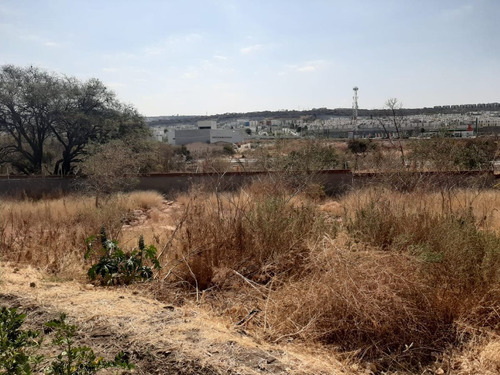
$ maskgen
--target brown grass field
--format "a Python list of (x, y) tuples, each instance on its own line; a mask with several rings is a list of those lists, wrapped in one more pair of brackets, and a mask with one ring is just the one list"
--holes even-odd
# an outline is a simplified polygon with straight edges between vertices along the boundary
[[(102, 226), (125, 248), (135, 247), (140, 234), (144, 235), (146, 243), (156, 245), (161, 268), (150, 282), (129, 287), (105, 288), (105, 292), (116, 296), (125, 293), (133, 302), (136, 295), (173, 306), (186, 314), (189, 308), (204, 319), (197, 321), (207, 338), (203, 345), (216, 345), (218, 333), (205, 333), (211, 327), (232, 327), (254, 310), (258, 312), (231, 334), (245, 336), (245, 345), (296, 353), (295, 359), (286, 363), (291, 373), (400, 374), (496, 374), (500, 371), (500, 190), (444, 189), (400, 192), (381, 186), (355, 190), (334, 199), (290, 189), (285, 182), (260, 181), (233, 193), (211, 193), (198, 188), (167, 201), (154, 191), (114, 195), (96, 209), (94, 198), (74, 195), (52, 200), (1, 201), (1, 260), (6, 275), (13, 269), (30, 270), (37, 283), (55, 282), (58, 288), (78, 289), (81, 293), (72, 301), (76, 304), (88, 304), (98, 298), (96, 287), (87, 289), (86, 271), (90, 265), (84, 261), (85, 237), (98, 233)], [(213, 355), (198, 353), (194, 344), (191, 354), (222, 373), (231, 369), (230, 361), (218, 367)], [(15, 282), (5, 275), (4, 292), (16, 294)], [(258, 373), (247, 366), (241, 373)], [(112, 313), (103, 322), (113, 325)], [(282, 373), (277, 368), (267, 372)], [(74, 308), (75, 320), (80, 315)]]

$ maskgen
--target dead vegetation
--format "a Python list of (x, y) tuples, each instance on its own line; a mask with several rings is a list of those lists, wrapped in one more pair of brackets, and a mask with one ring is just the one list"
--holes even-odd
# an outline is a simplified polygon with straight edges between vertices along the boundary
[(46, 270), (61, 277), (69, 277), (80, 274), (83, 267), (82, 247), (86, 238), (93, 234), (99, 233), (101, 227), (105, 226), (113, 238), (117, 238), (121, 232), (123, 224), (133, 220), (136, 210), (145, 210), (161, 205), (163, 198), (158, 193), (150, 192), (142, 192), (127, 194), (117, 194), (108, 199), (101, 207), (95, 208), (94, 198), (83, 196), (68, 196), (51, 200), (24, 200), (20, 201), (10, 200), (4, 200), (0, 203), (1, 215), (0, 225), (1, 235), (0, 245), (2, 260), (15, 262), (19, 264), (31, 264)]
[(83, 276), (84, 237), (98, 231), (103, 224), (119, 239), (135, 238), (145, 229), (147, 242), (156, 241), (162, 271), (155, 274), (156, 281), (140, 288), (157, 297), (180, 303), (194, 301), (226, 320), (256, 339), (281, 345), (296, 343), (312, 346), (320, 344), (341, 354), (347, 366), (369, 367), (371, 372), (416, 373), (492, 374), (500, 369), (500, 361), (496, 353), (500, 340), (500, 256), (499, 219), (500, 193), (496, 190), (467, 190), (447, 189), (431, 192), (420, 189), (405, 192), (379, 187), (356, 190), (336, 200), (312, 199), (305, 189), (294, 189), (278, 181), (261, 181), (233, 193), (210, 193), (202, 189), (194, 190), (167, 204), (156, 194), (117, 195), (97, 210), (92, 199), (77, 197), (51, 201), (2, 203), (2, 259), (36, 266), (62, 276), (77, 267)]

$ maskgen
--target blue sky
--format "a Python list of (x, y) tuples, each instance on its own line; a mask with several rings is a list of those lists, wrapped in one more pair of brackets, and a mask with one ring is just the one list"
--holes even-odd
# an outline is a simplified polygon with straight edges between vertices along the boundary
[(321, 0), (180, 0), (176, 1), (142, 0), (1, 0), (0, 5), (0, 64), (31, 65), (82, 79), (97, 77), (117, 93), (120, 100), (134, 105), (143, 115), (208, 114), (262, 110), (352, 107), (352, 86), (359, 86), (360, 108), (382, 108), (387, 98), (397, 97), (408, 107), (489, 102), (500, 102), (500, 0), (363, 0), (351, 1)]

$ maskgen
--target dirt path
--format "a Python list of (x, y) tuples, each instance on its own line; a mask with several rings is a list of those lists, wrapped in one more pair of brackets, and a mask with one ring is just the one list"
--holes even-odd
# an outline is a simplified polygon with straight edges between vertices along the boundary
[(228, 326), (210, 316), (196, 305), (174, 307), (140, 295), (137, 291), (127, 289), (99, 288), (75, 282), (53, 282), (40, 273), (31, 268), (18, 269), (11, 265), (2, 264), (0, 279), (0, 306), (18, 307), (28, 313), (27, 324), (41, 324), (63, 312), (67, 314), (70, 321), (80, 327), (81, 343), (92, 347), (100, 355), (111, 357), (122, 350), (130, 354), (132, 362), (136, 364), (135, 374), (263, 374), (344, 374), (339, 363), (317, 357), (298, 348), (286, 348), (259, 343), (250, 337), (237, 332), (234, 327)]

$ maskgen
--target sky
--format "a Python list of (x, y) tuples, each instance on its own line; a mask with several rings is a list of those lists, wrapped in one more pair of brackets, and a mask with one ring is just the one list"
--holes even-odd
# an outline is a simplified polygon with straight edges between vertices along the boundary
[(500, 0), (179, 0), (0, 0), (0, 65), (36, 66), (45, 70), (85, 80), (95, 76), (115, 92), (120, 100), (133, 105), (145, 116), (176, 115), (211, 115), (232, 112), (352, 107), (353, 87), (358, 86), (359, 108), (382, 108), (388, 98), (397, 98), (408, 108), (452, 104), (500, 102)]

